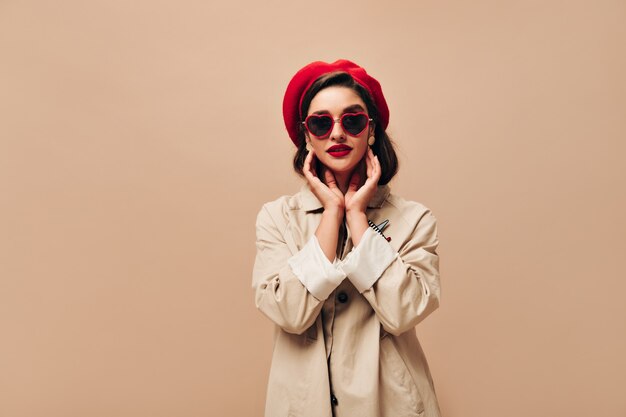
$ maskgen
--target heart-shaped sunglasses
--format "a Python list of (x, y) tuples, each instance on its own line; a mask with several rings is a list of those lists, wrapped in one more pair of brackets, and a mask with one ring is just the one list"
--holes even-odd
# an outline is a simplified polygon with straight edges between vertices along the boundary
[(371, 121), (374, 121), (364, 112), (359, 112), (355, 113), (345, 113), (339, 119), (334, 119), (328, 114), (312, 114), (307, 117), (303, 123), (309, 133), (318, 138), (326, 137), (331, 131), (335, 123), (339, 122), (346, 133), (352, 136), (359, 136), (368, 126)]

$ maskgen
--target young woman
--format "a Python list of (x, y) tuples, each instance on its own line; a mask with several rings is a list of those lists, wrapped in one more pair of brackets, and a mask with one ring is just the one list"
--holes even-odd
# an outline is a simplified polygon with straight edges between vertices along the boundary
[(306, 179), (299, 192), (265, 204), (258, 214), (256, 224), (256, 256), (253, 274), (256, 307), (276, 324), (274, 348), (266, 398), (265, 417), (379, 417), (441, 416), (428, 365), (413, 328), (438, 307), (440, 294), (437, 227), (436, 219), (428, 208), (390, 193), (388, 183), (397, 172), (397, 158), (391, 141), (385, 132), (389, 119), (389, 111), (379, 83), (361, 67), (346, 59), (330, 63), (314, 62), (299, 70), (289, 83), (284, 97), (283, 111), (286, 128), (297, 149), (293, 168)]

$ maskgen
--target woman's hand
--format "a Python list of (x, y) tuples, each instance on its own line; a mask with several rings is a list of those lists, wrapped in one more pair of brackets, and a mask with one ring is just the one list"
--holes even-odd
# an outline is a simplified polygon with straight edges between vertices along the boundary
[(319, 179), (317, 175), (316, 164), (317, 159), (315, 156), (314, 150), (310, 150), (305, 159), (303, 166), (303, 173), (310, 186), (312, 191), (322, 204), (325, 210), (335, 213), (343, 218), (345, 207), (344, 195), (338, 187), (335, 177), (329, 169), (324, 170), (324, 175), (326, 184)]
[(315, 233), (317, 239), (321, 248), (329, 262), (333, 262), (336, 256), (336, 252), (338, 241), (338, 233), (340, 225), (343, 221), (345, 209), (344, 198), (343, 194), (337, 185), (335, 177), (330, 170), (326, 169), (325, 174), (326, 185), (317, 177), (316, 160), (313, 150), (310, 150), (304, 161), (303, 168), (303, 172), (314, 194), (322, 204), (324, 208), (321, 220)]
[(377, 156), (375, 156), (369, 147), (365, 156), (366, 170), (366, 179), (362, 186), (358, 187), (361, 183), (361, 179), (364, 173), (362, 169), (355, 169), (351, 177), (348, 189), (344, 197), (345, 201), (346, 216), (350, 213), (365, 213), (369, 202), (376, 192), (379, 179), (381, 175), (381, 168)]
[(359, 187), (363, 174), (363, 169), (357, 169), (353, 172), (348, 189), (345, 195), (346, 213), (346, 224), (351, 234), (352, 241), (355, 247), (358, 245), (363, 235), (369, 226), (367, 221), (366, 210), (369, 202), (375, 194), (377, 189), (377, 185), (382, 171), (378, 159), (369, 148), (365, 158), (367, 176), (363, 185)]

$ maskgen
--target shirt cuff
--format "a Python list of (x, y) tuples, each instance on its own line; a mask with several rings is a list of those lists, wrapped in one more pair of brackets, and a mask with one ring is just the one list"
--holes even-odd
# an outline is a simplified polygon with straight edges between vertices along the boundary
[(347, 276), (360, 294), (372, 286), (395, 259), (398, 255), (388, 241), (378, 233), (369, 227), (364, 233), (359, 243), (345, 258), (339, 267)]
[(321, 248), (315, 235), (313, 235), (306, 244), (299, 252), (288, 259), (288, 263), (293, 272), (296, 276), (313, 296), (320, 300), (325, 300), (336, 287), (345, 279), (346, 275), (338, 268), (339, 262), (336, 257), (332, 265)]

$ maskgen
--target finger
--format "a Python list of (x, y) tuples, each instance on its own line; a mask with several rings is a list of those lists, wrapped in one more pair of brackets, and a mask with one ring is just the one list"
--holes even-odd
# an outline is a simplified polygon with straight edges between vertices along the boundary
[(380, 178), (382, 173), (382, 169), (379, 161), (378, 156), (375, 156), (373, 161), (374, 163), (374, 167), (375, 171), (373, 175), (375, 178), (377, 183)]
[(310, 156), (311, 154), (310, 169), (311, 175), (319, 179), (318, 176), (317, 170), (318, 164), (318, 160), (316, 155), (313, 149), (312, 148), (309, 152)]
[(312, 152), (309, 152), (305, 158), (303, 165), (303, 172), (305, 175), (306, 176), (311, 174), (311, 170), (312, 154), (313, 156)]
[(374, 164), (374, 160), (373, 158), (374, 156), (371, 150), (369, 147), (367, 155), (368, 157), (366, 161), (367, 163), (367, 178), (370, 178), (373, 174)]
[(348, 188), (348, 190), (352, 191), (356, 191), (359, 187), (360, 181), (361, 176), (358, 170), (354, 170), (353, 174), (351, 175), (350, 182)]
[(311, 154), (312, 154), (310, 166), (311, 168), (311, 174), (315, 177), (317, 178), (318, 177), (317, 172), (317, 158), (313, 150), (310, 150)]
[(376, 156), (373, 156), (372, 160), (371, 161), (371, 169), (370, 176), (369, 174), (366, 182), (375, 186), (377, 185), (379, 180), (381, 176), (381, 170), (380, 165)]
[(313, 156), (313, 152), (312, 151), (308, 151), (304, 161), (304, 164), (305, 166), (310, 164), (311, 161)]
[(367, 157), (368, 156), (366, 160), (366, 164), (367, 178), (371, 177), (373, 172), (374, 167), (372, 159), (369, 152), (368, 153)]
[(324, 173), (325, 178), (327, 186), (332, 189), (334, 188), (338, 188), (335, 177), (334, 176), (330, 169), (326, 169)]
[(370, 158), (373, 164), (376, 155), (373, 152), (371, 148), (369, 149), (368, 150), (368, 154)]
[(312, 185), (322, 183), (317, 176), (316, 167), (316, 159), (314, 153), (311, 151), (307, 156), (305, 160), (305, 165), (303, 165), (303, 172), (306, 178)]

